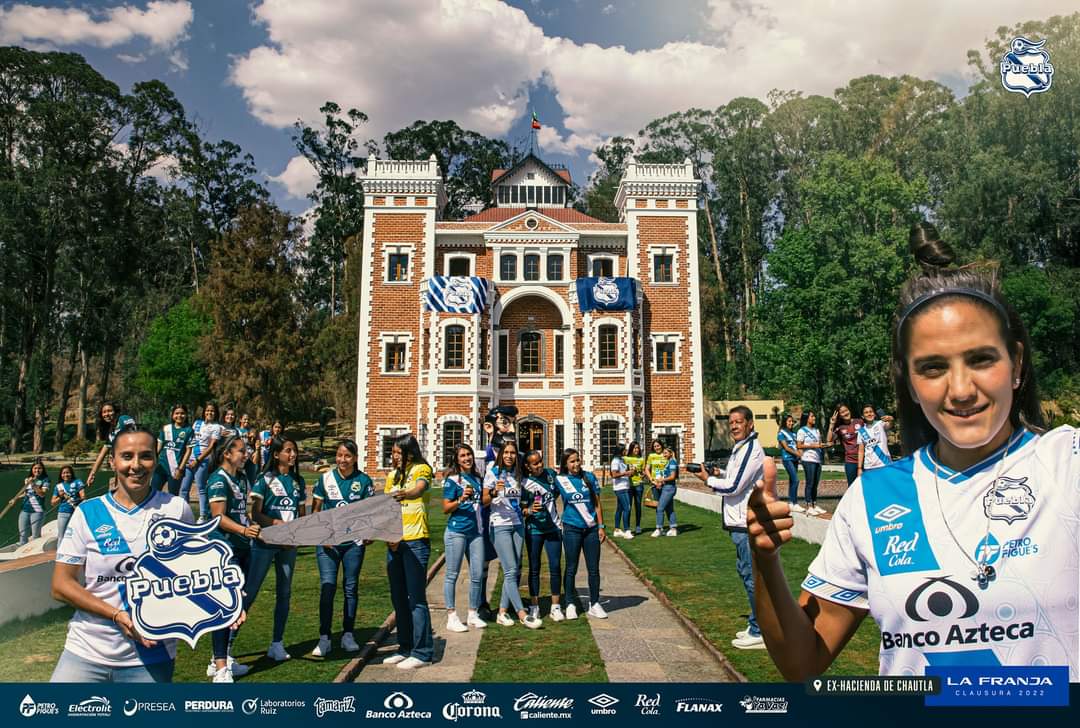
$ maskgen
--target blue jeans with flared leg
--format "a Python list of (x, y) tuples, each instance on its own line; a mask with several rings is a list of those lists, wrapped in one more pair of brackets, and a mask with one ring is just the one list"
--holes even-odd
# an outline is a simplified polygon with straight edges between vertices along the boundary
[(430, 614), (426, 594), (428, 561), (430, 556), (430, 540), (425, 538), (399, 542), (395, 550), (387, 549), (387, 572), (390, 585), (391, 599), (395, 613), (399, 654), (414, 657), (427, 663), (433, 659), (434, 648)]

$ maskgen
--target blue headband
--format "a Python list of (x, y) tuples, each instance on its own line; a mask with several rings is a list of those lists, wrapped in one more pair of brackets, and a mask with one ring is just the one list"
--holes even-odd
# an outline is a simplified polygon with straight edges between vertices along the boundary
[(896, 330), (898, 341), (906, 320), (918, 309), (935, 299), (947, 296), (964, 296), (977, 299), (991, 306), (999, 315), (1005, 326), (1009, 327), (1009, 316), (1004, 306), (993, 295), (982, 290), (968, 287), (951, 287), (934, 289), (919, 296), (904, 308), (899, 317)]

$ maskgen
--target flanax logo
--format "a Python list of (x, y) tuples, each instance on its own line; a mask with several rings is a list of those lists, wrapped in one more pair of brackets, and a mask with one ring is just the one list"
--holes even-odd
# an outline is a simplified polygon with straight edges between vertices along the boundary
[(1026, 97), (1049, 90), (1052, 84), (1054, 69), (1050, 61), (1050, 55), (1045, 49), (1046, 40), (1035, 42), (1023, 37), (1017, 37), (1012, 40), (1008, 49), (1002, 57), (999, 64), (1002, 84), (1007, 91), (1024, 94)]

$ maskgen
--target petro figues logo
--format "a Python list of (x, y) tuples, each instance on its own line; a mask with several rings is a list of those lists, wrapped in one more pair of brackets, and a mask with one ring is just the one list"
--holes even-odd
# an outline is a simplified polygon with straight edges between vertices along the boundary
[(242, 609), (243, 573), (237, 565), (231, 563), (232, 551), (226, 541), (207, 538), (216, 529), (219, 517), (200, 525), (190, 525), (179, 520), (166, 518), (154, 522), (147, 534), (148, 550), (137, 559), (126, 581), (134, 621), (141, 633), (152, 639), (179, 638), (193, 647), (200, 636), (234, 623)]
[(1023, 37), (1017, 37), (1012, 40), (999, 65), (1002, 84), (1007, 91), (1024, 94), (1026, 97), (1049, 90), (1052, 83), (1054, 69), (1051, 63), (1049, 54), (1044, 48), (1046, 40), (1035, 42)]

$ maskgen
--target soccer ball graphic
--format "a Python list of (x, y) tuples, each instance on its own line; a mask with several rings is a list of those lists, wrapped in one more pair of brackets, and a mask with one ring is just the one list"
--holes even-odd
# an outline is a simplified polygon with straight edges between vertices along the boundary
[(162, 524), (154, 527), (151, 533), (151, 542), (155, 548), (166, 550), (172, 547), (178, 538), (176, 531), (172, 527)]

